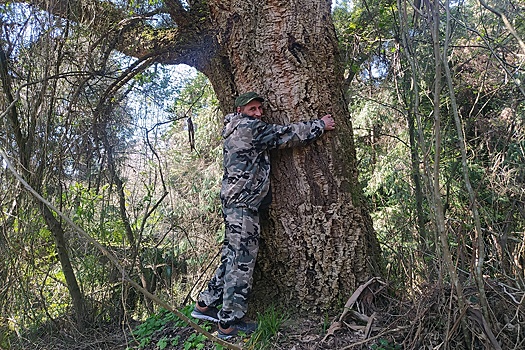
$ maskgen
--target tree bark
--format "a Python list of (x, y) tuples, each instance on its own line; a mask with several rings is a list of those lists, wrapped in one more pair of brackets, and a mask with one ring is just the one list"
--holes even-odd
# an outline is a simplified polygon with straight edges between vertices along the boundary
[[(330, 14), (331, 1), (275, 1), (261, 2), (236, 0), (226, 4), (221, 1), (210, 1), (210, 11), (222, 52), (230, 67), (231, 77), (225, 79), (235, 82), (236, 93), (256, 91), (266, 97), (266, 121), (274, 123), (286, 123), (318, 118), (328, 113), (333, 114), (337, 124), (337, 131), (328, 133), (312, 145), (298, 149), (277, 151), (272, 154), (272, 176), (273, 200), (269, 220), (263, 225), (262, 242), (255, 278), (254, 291), (255, 305), (261, 307), (276, 301), (287, 304), (292, 303), (304, 308), (328, 309), (336, 302), (349, 296), (357, 285), (374, 274), (379, 250), (369, 216), (361, 199), (361, 191), (358, 185), (352, 127), (342, 86), (343, 76), (340, 69), (336, 37)], [(232, 109), (233, 95), (225, 109)], [(214, 87), (221, 85), (209, 76)]]
[(64, 231), (61, 224), (55, 217), (49, 208), (44, 203), (37, 203), (41, 210), (44, 219), (53, 236), (57, 253), (70, 295), (72, 299), (77, 325), (82, 330), (85, 324), (85, 307), (83, 295), (79, 286), (70, 260)]

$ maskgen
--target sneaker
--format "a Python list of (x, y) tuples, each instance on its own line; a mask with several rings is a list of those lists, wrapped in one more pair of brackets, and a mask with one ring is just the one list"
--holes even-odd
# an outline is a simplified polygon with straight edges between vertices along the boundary
[(204, 307), (199, 306), (197, 302), (196, 304), (193, 311), (191, 312), (191, 316), (197, 319), (210, 321), (213, 322), (219, 322), (218, 313), (219, 310), (215, 307), (208, 306)]
[(245, 322), (240, 320), (226, 328), (221, 327), (221, 325), (219, 322), (218, 331), (218, 338), (226, 340), (236, 335), (240, 332), (248, 335), (254, 332), (257, 328), (257, 323), (253, 322)]

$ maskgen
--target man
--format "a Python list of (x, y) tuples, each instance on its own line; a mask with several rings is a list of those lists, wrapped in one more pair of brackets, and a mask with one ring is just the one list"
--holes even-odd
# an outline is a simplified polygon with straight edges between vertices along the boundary
[[(223, 156), (224, 173), (221, 189), (221, 199), (225, 224), (225, 236), (220, 265), (205, 291), (201, 292), (197, 303), (192, 313), (193, 317), (218, 323), (218, 337), (226, 340), (239, 332), (252, 333), (257, 327), (256, 323), (243, 321), (247, 309), (247, 298), (251, 290), (253, 270), (258, 252), (260, 227), (259, 222), (259, 211), (263, 202), (268, 202), (270, 179), (270, 167), (269, 150), (277, 148), (292, 147), (304, 145), (320, 137), (325, 130), (332, 130), (336, 127), (331, 115), (326, 115), (318, 120), (284, 125), (268, 124), (262, 121), (263, 112), (262, 103), (264, 99), (254, 92), (249, 92), (239, 96), (235, 101), (236, 113), (228, 114), (225, 118), (222, 135), (224, 139)], [(216, 309), (222, 303), (221, 310)]]

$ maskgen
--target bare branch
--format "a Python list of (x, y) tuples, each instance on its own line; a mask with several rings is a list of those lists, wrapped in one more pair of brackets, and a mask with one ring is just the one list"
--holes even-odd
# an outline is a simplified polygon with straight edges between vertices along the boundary
[(170, 311), (176, 315), (196, 331), (204, 335), (212, 341), (232, 350), (240, 350), (240, 347), (234, 345), (214, 336), (194, 322), (188, 317), (165, 301), (154, 295), (142, 287), (131, 278), (130, 278), (125, 269), (115, 255), (110, 252), (101, 244), (77, 225), (67, 216), (58, 209), (51, 203), (44, 198), (36, 191), (17, 173), (15, 168), (11, 164), (8, 157), (2, 149), (0, 149), (0, 156), (4, 161), (8, 168), (19, 182), (39, 201), (48, 208), (53, 211), (81, 236), (98, 249), (101, 253), (105, 255), (112, 264), (118, 269), (122, 276), (123, 281), (126, 282), (140, 292), (147, 298)]
[(487, 4), (484, 0), (479, 0), (481, 5), (487, 9), (488, 10), (500, 17), (509, 31), (515, 38), (518, 42), (521, 49), (524, 55), (525, 55), (525, 44), (516, 31), (505, 15), (501, 12)]

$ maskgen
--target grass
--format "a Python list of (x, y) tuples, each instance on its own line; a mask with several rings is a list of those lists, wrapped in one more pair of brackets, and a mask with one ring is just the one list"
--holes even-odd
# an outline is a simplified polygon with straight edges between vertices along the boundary
[(288, 315), (272, 306), (268, 308), (265, 312), (259, 315), (257, 319), (258, 324), (258, 328), (250, 338), (246, 345), (246, 349), (251, 350), (262, 350), (268, 348), (277, 334), (283, 323), (288, 319)]

